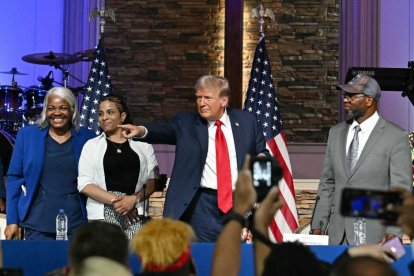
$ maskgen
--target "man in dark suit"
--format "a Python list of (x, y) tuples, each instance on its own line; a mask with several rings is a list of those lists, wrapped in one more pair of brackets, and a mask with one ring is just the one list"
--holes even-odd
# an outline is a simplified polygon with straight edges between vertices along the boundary
[[(230, 94), (228, 81), (224, 78), (208, 75), (200, 77), (195, 86), (197, 103), (197, 112), (185, 112), (176, 114), (169, 123), (161, 124), (149, 124), (142, 126), (123, 125), (123, 135), (128, 138), (135, 137), (152, 144), (172, 144), (176, 145), (175, 161), (167, 194), (164, 210), (164, 217), (182, 220), (191, 224), (200, 242), (215, 242), (222, 228), (221, 221), (224, 216), (232, 206), (231, 191), (234, 190), (238, 172), (241, 168), (244, 157), (248, 154), (255, 156), (266, 151), (265, 140), (254, 115), (238, 110), (227, 108)], [(222, 178), (231, 177), (230, 202), (226, 203), (224, 208), (219, 206), (221, 201)], [(222, 157), (223, 151), (221, 145), (216, 146), (218, 133), (217, 129), (221, 129), (225, 138), (227, 150), (224, 150), (227, 157)], [(227, 176), (222, 177), (221, 169), (227, 166)], [(225, 159), (229, 160), (229, 164), (220, 163)]]
[[(392, 187), (399, 187), (411, 191), (412, 183), (412, 175), (410, 151), (408, 134), (398, 126), (387, 121), (378, 114), (377, 107), (380, 96), (380, 87), (375, 79), (367, 75), (358, 75), (345, 85), (340, 86), (344, 92), (344, 108), (351, 119), (333, 126), (330, 130), (324, 164), (318, 190), (319, 201), (317, 201), (312, 222), (311, 233), (318, 234), (325, 232), (329, 224), (329, 244), (354, 244), (354, 225), (355, 219), (343, 217), (340, 213), (340, 203), (342, 190), (347, 187), (365, 189), (388, 190)], [(392, 226), (383, 226), (379, 220), (366, 220), (366, 243), (371, 244), (383, 243), (395, 236), (402, 236), (401, 228)], [(352, 147), (354, 139), (358, 141), (356, 150)], [(355, 158), (351, 158), (351, 152), (355, 152)]]

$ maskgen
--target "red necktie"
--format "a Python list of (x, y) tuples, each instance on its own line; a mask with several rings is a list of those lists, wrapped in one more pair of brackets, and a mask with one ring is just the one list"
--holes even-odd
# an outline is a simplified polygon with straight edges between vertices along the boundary
[(216, 164), (217, 184), (218, 206), (222, 212), (227, 213), (232, 207), (232, 186), (231, 175), (230, 162), (227, 144), (224, 134), (221, 129), (222, 122), (219, 119), (215, 122), (217, 127), (215, 139), (216, 153)]

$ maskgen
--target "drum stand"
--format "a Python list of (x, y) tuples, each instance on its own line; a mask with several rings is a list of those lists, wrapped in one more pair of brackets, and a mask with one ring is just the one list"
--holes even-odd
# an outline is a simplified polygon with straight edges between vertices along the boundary
[[(68, 87), (69, 77), (71, 77), (76, 80), (83, 84), (84, 85), (86, 85), (86, 83), (81, 80), (73, 75), (74, 74), (70, 74), (68, 69), (64, 69), (61, 65), (54, 63), (50, 65), (53, 65), (54, 67), (54, 68), (59, 70), (63, 73), (64, 77), (64, 81), (63, 85), (64, 87)], [(61, 85), (62, 85), (62, 83), (56, 82), (57, 83)]]

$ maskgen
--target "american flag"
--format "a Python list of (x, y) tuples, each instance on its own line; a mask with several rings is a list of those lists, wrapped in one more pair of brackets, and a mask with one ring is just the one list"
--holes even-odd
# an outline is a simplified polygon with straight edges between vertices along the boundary
[(298, 219), (295, 200), (295, 194), (290, 161), (286, 145), (281, 116), (280, 115), (276, 92), (272, 77), (270, 63), (265, 44), (264, 34), (262, 36), (256, 48), (248, 88), (244, 105), (244, 110), (255, 114), (258, 121), (262, 126), (268, 149), (273, 157), (275, 156), (283, 170), (283, 178), (279, 181), (280, 196), (284, 199), (285, 203), (284, 207), (277, 212), (270, 226), (270, 236), (273, 241), (278, 242), (283, 242), (283, 233), (292, 233), (298, 228)]
[(98, 120), (98, 113), (99, 109), (98, 104), (100, 99), (104, 96), (111, 94), (113, 94), (110, 76), (106, 62), (105, 52), (102, 41), (100, 40), (97, 48), (95, 51), (86, 87), (86, 91), (81, 109), (81, 115), (80, 126), (86, 127), (91, 130), (95, 131), (96, 135), (100, 135), (100, 128)]

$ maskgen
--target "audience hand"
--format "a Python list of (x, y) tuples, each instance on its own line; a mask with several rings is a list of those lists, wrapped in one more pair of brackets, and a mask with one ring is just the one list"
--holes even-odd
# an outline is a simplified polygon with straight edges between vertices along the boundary
[(283, 206), (283, 202), (279, 197), (279, 191), (277, 186), (273, 186), (269, 191), (265, 198), (255, 212), (254, 218), (254, 222), (255, 228), (263, 234), (267, 234), (267, 229), (271, 222), (277, 210)]
[(19, 239), (19, 228), (17, 224), (11, 224), (7, 225), (4, 232), (6, 239), (6, 240)]
[(235, 198), (233, 207), (233, 211), (241, 215), (244, 215), (252, 209), (256, 201), (257, 195), (255, 190), (252, 184), (252, 175), (250, 169), (250, 155), (247, 155), (244, 161), (243, 166), (238, 175), (238, 178), (236, 184), (236, 189), (234, 198)]
[(403, 197), (404, 199), (403, 204), (404, 205), (395, 207), (393, 210), (400, 214), (399, 215), (397, 222), (398, 225), (402, 228), (403, 232), (410, 236), (410, 238), (413, 238), (414, 234), (414, 197), (410, 192), (406, 191), (402, 191)]
[(136, 126), (129, 124), (125, 125), (118, 125), (118, 127), (122, 128), (122, 135), (126, 138), (141, 137), (145, 134), (145, 130), (144, 128), (140, 126)]
[(395, 235), (393, 234), (388, 233), (384, 233), (384, 235), (381, 241), (380, 240), (380, 245), (382, 245), (388, 241), (395, 237)]
[(389, 263), (396, 259), (397, 258), (395, 254), (390, 250), (386, 248), (379, 245), (362, 245), (364, 246), (360, 246), (350, 247), (348, 250), (349, 255), (352, 257), (365, 256), (369, 256), (380, 260)]

